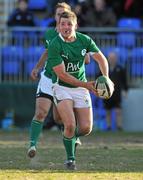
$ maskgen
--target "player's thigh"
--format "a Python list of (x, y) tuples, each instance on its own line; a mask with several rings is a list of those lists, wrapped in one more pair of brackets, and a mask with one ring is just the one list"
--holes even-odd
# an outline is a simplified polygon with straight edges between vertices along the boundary
[(90, 128), (92, 128), (93, 122), (93, 115), (92, 108), (90, 107), (88, 108), (74, 108), (75, 115), (77, 123), (79, 129), (84, 129), (85, 127)]
[(56, 106), (54, 104), (53, 106), (53, 116), (56, 123), (61, 124), (62, 124), (62, 120)]
[(52, 102), (50, 99), (42, 97), (38, 97), (40, 98), (36, 98), (36, 108), (35, 113), (37, 114), (41, 112), (44, 112), (46, 114), (47, 112), (47, 115), (49, 111), (51, 106)]
[(63, 123), (65, 124), (63, 125), (69, 125), (69, 124), (73, 126), (75, 126), (75, 118), (73, 108), (73, 101), (69, 99), (66, 99), (61, 101), (57, 104), (57, 108)]

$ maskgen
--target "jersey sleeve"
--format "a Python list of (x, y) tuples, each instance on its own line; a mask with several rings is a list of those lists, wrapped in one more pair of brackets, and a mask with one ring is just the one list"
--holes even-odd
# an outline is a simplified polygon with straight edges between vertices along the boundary
[(47, 38), (47, 32), (45, 32), (44, 37), (44, 45), (45, 49), (48, 49), (49, 46), (49, 42)]
[(94, 52), (98, 53), (100, 51), (95, 42), (89, 37), (87, 40), (88, 42), (88, 49), (87, 49), (89, 53), (96, 53)]
[(52, 68), (55, 66), (56, 66), (62, 63), (63, 60), (61, 56), (61, 50), (60, 45), (57, 41), (56, 43), (56, 40), (53, 40), (50, 44), (48, 50), (48, 60)]

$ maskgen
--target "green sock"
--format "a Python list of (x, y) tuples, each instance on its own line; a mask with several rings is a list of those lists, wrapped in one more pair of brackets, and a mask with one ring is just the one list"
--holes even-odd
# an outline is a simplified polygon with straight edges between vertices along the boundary
[(67, 156), (67, 160), (75, 160), (75, 145), (76, 137), (75, 136), (71, 138), (68, 138), (63, 136), (63, 142), (66, 150)]
[(30, 146), (36, 146), (39, 136), (43, 127), (43, 122), (38, 121), (36, 120), (32, 120), (31, 124), (30, 139)]

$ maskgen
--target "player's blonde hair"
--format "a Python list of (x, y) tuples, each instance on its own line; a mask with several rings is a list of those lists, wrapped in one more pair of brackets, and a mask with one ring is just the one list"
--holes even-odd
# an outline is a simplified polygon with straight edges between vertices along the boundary
[(71, 11), (71, 6), (68, 4), (64, 2), (60, 3), (56, 3), (58, 4), (55, 6), (55, 11), (59, 8), (63, 8), (67, 10)]
[(60, 16), (59, 22), (61, 19), (62, 18), (71, 18), (77, 25), (77, 18), (76, 14), (72, 11), (67, 11), (63, 12)]

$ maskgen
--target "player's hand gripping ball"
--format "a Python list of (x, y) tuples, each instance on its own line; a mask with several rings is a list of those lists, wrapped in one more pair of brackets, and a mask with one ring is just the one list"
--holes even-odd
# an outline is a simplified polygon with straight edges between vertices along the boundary
[(100, 76), (96, 79), (95, 84), (95, 88), (97, 92), (99, 97), (105, 99), (109, 99), (112, 95), (114, 91), (114, 85), (113, 83), (108, 77), (104, 76)]

